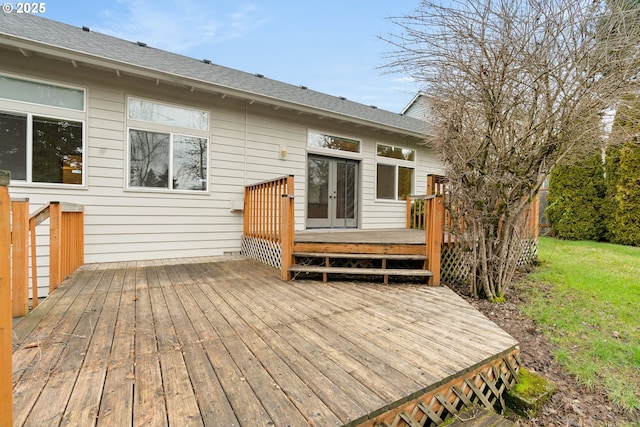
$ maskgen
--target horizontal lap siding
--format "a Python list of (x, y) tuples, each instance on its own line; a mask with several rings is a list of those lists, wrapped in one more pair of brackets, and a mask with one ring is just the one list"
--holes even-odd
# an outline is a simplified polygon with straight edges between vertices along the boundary
[(404, 228), (406, 224), (406, 202), (402, 200), (395, 201), (385, 200), (376, 200), (376, 143), (388, 145), (409, 148), (416, 150), (416, 160), (414, 177), (415, 185), (414, 190), (415, 194), (426, 194), (426, 178), (428, 174), (442, 174), (443, 170), (435, 152), (421, 144), (407, 143), (406, 139), (400, 138), (395, 139), (388, 137), (386, 138), (374, 138), (365, 140), (363, 148), (362, 175), (363, 184), (362, 189), (363, 193), (362, 198), (362, 228), (370, 229), (381, 228)]
[[(12, 197), (29, 197), (33, 210), (53, 200), (85, 205), (85, 259), (86, 263), (181, 257), (207, 256), (239, 251), (243, 223), (242, 212), (231, 212), (232, 201), (242, 199), (244, 185), (291, 174), (295, 176), (295, 206), (296, 230), (305, 229), (307, 129), (362, 139), (361, 182), (361, 227), (378, 228), (404, 225), (404, 203), (381, 203), (375, 201), (375, 143), (379, 142), (391, 145), (406, 144), (407, 139), (321, 119), (312, 116), (219, 96), (134, 78), (80, 66), (76, 67), (38, 57), (27, 58), (11, 53), (6, 55), (0, 70), (49, 82), (81, 86), (87, 88), (86, 139), (86, 188), (78, 189), (11, 185), (10, 190)], [(204, 194), (126, 190), (126, 96), (134, 96), (209, 111), (210, 117), (209, 193)], [(45, 295), (48, 284), (48, 226), (42, 224), (38, 231), (39, 274), (40, 294)], [(433, 154), (417, 146), (418, 154), (416, 178), (418, 192), (422, 192), (427, 173), (438, 172)], [(281, 148), (287, 149), (286, 159), (281, 159)]]
[[(247, 117), (247, 183), (249, 184), (263, 181), (286, 175), (294, 175), (294, 193), (296, 197), (294, 206), (295, 212), (295, 229), (304, 229), (304, 196), (306, 189), (306, 153), (307, 127), (305, 123), (284, 118), (281, 113), (272, 112), (265, 108), (250, 108)], [(287, 150), (286, 159), (281, 159), (280, 154), (281, 146)]]

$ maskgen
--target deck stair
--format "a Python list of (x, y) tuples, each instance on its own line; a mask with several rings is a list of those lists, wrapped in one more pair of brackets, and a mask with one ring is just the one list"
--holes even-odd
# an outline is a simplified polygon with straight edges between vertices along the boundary
[(382, 276), (385, 285), (389, 283), (389, 277), (424, 278), (428, 279), (433, 276), (432, 272), (426, 269), (428, 259), (425, 255), (411, 254), (368, 253), (324, 252), (312, 252), (294, 251), (293, 255), (296, 263), (288, 269), (295, 277), (301, 274), (321, 274), (323, 282), (327, 282), (329, 274), (344, 276)]

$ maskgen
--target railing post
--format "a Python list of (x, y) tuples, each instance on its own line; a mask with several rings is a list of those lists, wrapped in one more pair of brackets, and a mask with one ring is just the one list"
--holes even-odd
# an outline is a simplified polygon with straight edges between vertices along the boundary
[(10, 173), (6, 171), (0, 171), (0, 426), (12, 426), (13, 422), (12, 362), (12, 315), (10, 271), (11, 253), (11, 228), (10, 221), (11, 211), (8, 187), (10, 180)]
[(530, 212), (529, 217), (530, 217), (528, 237), (532, 238), (537, 240), (539, 236), (540, 218), (540, 195), (538, 194), (532, 201), (529, 206)]
[(50, 202), (50, 235), (49, 256), (50, 260), (49, 273), (49, 291), (50, 293), (57, 289), (62, 280), (61, 238), (62, 218), (62, 207), (60, 202)]
[(29, 219), (30, 247), (31, 259), (31, 272), (32, 294), (32, 308), (35, 309), (38, 304), (38, 293), (37, 270), (37, 248), (36, 229), (37, 225), (35, 216)]
[(409, 229), (411, 228), (412, 215), (411, 208), (412, 203), (411, 198), (412, 197), (408, 196), (406, 198), (406, 228)]
[(425, 226), (426, 232), (426, 250), (428, 259), (429, 269), (433, 274), (429, 281), (429, 286), (440, 286), (440, 264), (443, 230), (443, 220), (444, 208), (443, 197), (438, 196), (428, 200), (428, 213)]
[(12, 218), (12, 229), (11, 233), (12, 253), (11, 263), (12, 308), (12, 313), (13, 317), (18, 317), (25, 316), (28, 312), (29, 295), (28, 294), (29, 285), (28, 281), (29, 271), (29, 266), (28, 262), (29, 252), (28, 248), (29, 244), (29, 199), (11, 200)]
[(282, 280), (287, 281), (291, 280), (291, 273), (289, 269), (293, 263), (294, 222), (294, 198), (292, 194), (283, 194), (281, 197), (281, 234), (281, 276)]

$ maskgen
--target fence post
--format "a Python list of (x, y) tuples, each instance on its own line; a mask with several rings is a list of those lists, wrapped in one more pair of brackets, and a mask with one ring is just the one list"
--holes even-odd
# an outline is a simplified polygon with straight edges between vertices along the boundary
[(10, 275), (11, 249), (11, 232), (10, 219), (11, 211), (8, 187), (10, 180), (10, 173), (6, 171), (0, 171), (0, 426), (12, 426), (13, 422), (12, 366), (12, 313)]
[(433, 275), (429, 280), (429, 286), (440, 286), (440, 263), (443, 232), (443, 225), (444, 203), (442, 196), (437, 196), (428, 200), (428, 214), (425, 226), (426, 231), (427, 253), (429, 268)]
[(51, 201), (50, 206), (50, 235), (49, 256), (50, 260), (49, 273), (49, 293), (50, 293), (57, 289), (62, 280), (61, 244), (62, 212), (62, 207), (60, 202)]
[(11, 266), (12, 270), (11, 282), (12, 290), (12, 304), (13, 308), (12, 313), (13, 317), (18, 317), (25, 316), (28, 312), (29, 297), (28, 293), (29, 259), (29, 199), (11, 200), (12, 218), (12, 229), (11, 233), (12, 247), (12, 262)]

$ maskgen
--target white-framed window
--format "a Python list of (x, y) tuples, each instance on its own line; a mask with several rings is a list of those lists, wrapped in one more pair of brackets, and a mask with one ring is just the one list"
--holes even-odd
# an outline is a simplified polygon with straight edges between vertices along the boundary
[(385, 200), (401, 200), (413, 193), (415, 178), (415, 166), (416, 154), (415, 150), (382, 144), (376, 144), (376, 199)]
[(356, 139), (326, 134), (320, 132), (309, 130), (308, 133), (308, 140), (307, 144), (308, 148), (315, 149), (321, 151), (330, 150), (339, 151), (345, 153), (361, 153), (361, 142)]
[(12, 183), (21, 183), (43, 185), (64, 185), (82, 187), (85, 181), (84, 161), (85, 151), (85, 89), (64, 86), (4, 75), (0, 75), (0, 169), (10, 170)]
[(188, 191), (207, 192), (209, 187), (208, 173), (209, 169), (209, 140), (208, 136), (209, 120), (209, 112), (135, 98), (128, 98), (128, 109), (127, 150), (128, 154), (127, 189), (160, 189), (176, 191)]

